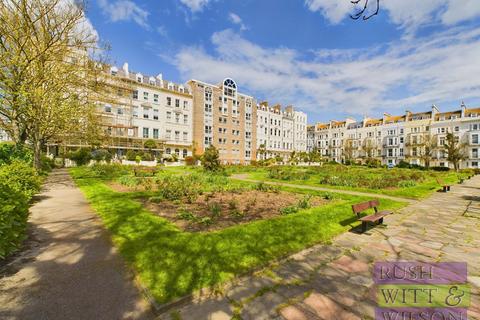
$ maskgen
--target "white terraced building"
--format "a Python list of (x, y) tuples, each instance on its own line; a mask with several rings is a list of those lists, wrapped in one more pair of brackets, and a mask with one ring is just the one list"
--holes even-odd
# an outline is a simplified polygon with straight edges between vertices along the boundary
[(318, 123), (313, 126), (309, 126), (308, 137), (309, 151), (316, 147), (326, 159), (331, 161), (342, 162), (349, 160), (359, 163), (364, 163), (368, 158), (377, 160), (386, 165), (397, 165), (401, 160), (412, 164), (425, 165), (425, 146), (430, 145), (433, 149), (429, 166), (436, 166), (453, 167), (447, 160), (447, 156), (444, 145), (447, 133), (451, 132), (456, 136), (466, 158), (460, 164), (460, 168), (480, 168), (480, 108), (468, 108), (462, 103), (460, 109), (442, 113), (436, 106), (432, 106), (431, 111), (414, 113), (407, 111), (404, 115), (394, 116), (386, 114), (380, 119), (365, 118), (361, 123), (349, 118), (344, 121), (331, 121), (327, 123)]

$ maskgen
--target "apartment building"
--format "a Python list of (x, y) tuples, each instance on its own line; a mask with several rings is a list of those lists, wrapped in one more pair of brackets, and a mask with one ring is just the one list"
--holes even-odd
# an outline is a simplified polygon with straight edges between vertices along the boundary
[(0, 129), (0, 142), (3, 142), (10, 141), (10, 138), (8, 134), (4, 130)]
[(468, 109), (463, 103), (459, 110), (444, 112), (440, 112), (436, 106), (432, 106), (431, 111), (413, 113), (407, 110), (404, 115), (394, 116), (385, 113), (382, 119), (372, 119), (366, 118), (360, 122), (356, 122), (351, 118), (344, 121), (332, 121), (326, 124), (320, 123), (308, 128), (308, 144), (311, 149), (315, 147), (319, 149), (322, 156), (331, 161), (342, 162), (349, 160), (362, 164), (367, 158), (377, 159), (385, 165), (396, 165), (401, 161), (424, 166), (428, 160), (430, 166), (452, 166), (447, 160), (447, 155), (444, 147), (447, 133), (451, 132), (456, 136), (457, 140), (464, 148), (464, 153), (467, 159), (460, 164), (461, 168), (479, 168), (480, 160), (480, 145), (479, 141), (480, 133), (480, 108)]
[(219, 151), (221, 162), (225, 164), (249, 164), (252, 160), (256, 159), (256, 129), (257, 111), (255, 99), (252, 97), (238, 92), (237, 86), (234, 80), (228, 78), (218, 85), (211, 84), (196, 80), (191, 80), (187, 83), (193, 95), (193, 144), (195, 148), (195, 152), (199, 155), (203, 154), (206, 148), (213, 144)]
[(257, 153), (257, 160), (281, 157), (286, 162), (289, 158), (292, 152), (301, 152), (307, 150), (307, 117), (305, 113), (295, 110), (293, 106), (289, 106), (284, 109), (279, 105), (269, 106), (268, 102), (262, 102), (257, 107), (257, 146), (262, 151)]
[(175, 155), (179, 160), (192, 154), (192, 139), (193, 105), (192, 96), (187, 87), (164, 80), (161, 74), (154, 77), (130, 71), (126, 62), (121, 69), (113, 66), (106, 72), (106, 82), (109, 88), (107, 94), (103, 95), (97, 103), (107, 139), (109, 148), (116, 150), (118, 156), (123, 156), (130, 149), (146, 149), (144, 145), (145, 141), (152, 140), (158, 144), (153, 150), (167, 158)]

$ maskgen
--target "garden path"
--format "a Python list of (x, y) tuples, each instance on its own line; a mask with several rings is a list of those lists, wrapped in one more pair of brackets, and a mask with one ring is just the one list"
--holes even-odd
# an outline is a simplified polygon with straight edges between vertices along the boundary
[(326, 188), (307, 185), (292, 184), (280, 182), (262, 181), (248, 178), (248, 174), (236, 174), (231, 176), (232, 179), (242, 180), (243, 181), (256, 183), (260, 182), (264, 182), (265, 184), (282, 186), (296, 188), (312, 190), (321, 191), (332, 192), (357, 196), (369, 197), (381, 199), (387, 199), (400, 202), (415, 203), (417, 202), (417, 200), (386, 195), (380, 194), (355, 191), (331, 188)]
[(459, 185), (454, 185), (450, 193), (436, 193), (426, 199), (411, 204), (385, 219), (385, 226), (370, 229), (362, 234), (347, 232), (335, 238), (331, 244), (321, 244), (298, 253), (265, 270), (238, 280), (225, 288), (221, 294), (198, 296), (184, 306), (160, 316), (159, 319), (205, 320), (235, 319), (252, 320), (272, 319), (283, 320), (332, 319), (351, 320), (370, 319), (374, 318), (375, 298), (375, 288), (372, 278), (372, 269), (374, 261), (385, 261), (464, 262), (468, 264), (469, 281), (472, 291), (469, 319), (480, 320), (480, 175)]
[(123, 261), (111, 243), (108, 234), (80, 191), (74, 184), (67, 170), (55, 170), (48, 177), (40, 195), (36, 197), (37, 202), (30, 208), (29, 231), (30, 237), (26, 242), (24, 250), (0, 268), (0, 319), (63, 319), (106, 319), (110, 320), (125, 319), (153, 319), (154, 315), (149, 312), (149, 305), (142, 297), (139, 289), (135, 286), (132, 272), (128, 271)]

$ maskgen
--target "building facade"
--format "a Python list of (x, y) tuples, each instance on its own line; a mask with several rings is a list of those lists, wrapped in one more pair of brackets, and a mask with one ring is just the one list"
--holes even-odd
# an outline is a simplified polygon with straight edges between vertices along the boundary
[(228, 78), (218, 85), (211, 84), (196, 80), (191, 80), (187, 83), (193, 95), (193, 144), (197, 155), (203, 154), (206, 148), (212, 145), (219, 149), (220, 159), (223, 164), (249, 164), (252, 160), (256, 159), (256, 110), (256, 102), (253, 97), (239, 93), (237, 86), (234, 80)]
[(308, 149), (317, 148), (323, 157), (330, 161), (364, 163), (368, 160), (376, 160), (385, 165), (396, 165), (402, 161), (423, 166), (439, 166), (452, 167), (452, 164), (448, 162), (445, 147), (447, 133), (453, 133), (466, 159), (460, 162), (460, 168), (479, 168), (480, 162), (480, 146), (479, 142), (480, 132), (480, 108), (469, 109), (462, 103), (461, 109), (447, 112), (440, 112), (436, 106), (432, 106), (431, 111), (414, 113), (407, 111), (404, 115), (394, 116), (386, 114), (380, 119), (373, 119), (365, 118), (361, 123), (349, 118), (344, 121), (331, 121), (327, 123), (318, 123), (308, 128)]
[(286, 163), (293, 152), (303, 152), (307, 151), (307, 117), (305, 113), (295, 110), (293, 106), (289, 106), (284, 109), (279, 105), (269, 106), (268, 102), (261, 102), (257, 107), (257, 138), (256, 136), (258, 150), (257, 155), (257, 160), (261, 160), (279, 157)]

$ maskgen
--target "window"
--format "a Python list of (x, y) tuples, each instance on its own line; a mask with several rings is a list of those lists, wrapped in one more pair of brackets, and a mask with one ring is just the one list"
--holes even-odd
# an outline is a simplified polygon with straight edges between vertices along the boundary
[(149, 138), (149, 128), (143, 128), (143, 138)]
[(159, 118), (159, 111), (158, 109), (154, 109), (153, 112), (153, 118), (154, 120), (158, 120)]
[(179, 123), (180, 118), (180, 114), (176, 113), (175, 116), (175, 122), (178, 123)]
[(154, 94), (154, 101), (156, 104), (157, 102), (158, 104), (159, 96), (158, 94)]
[(112, 110), (111, 106), (107, 105), (105, 105), (104, 110), (106, 113), (111, 113), (112, 111)]
[(132, 115), (134, 118), (138, 118), (138, 107), (134, 107), (133, 110)]
[(472, 149), (472, 158), (478, 158), (478, 150), (479, 149), (476, 148)]
[(188, 101), (184, 101), (183, 105), (183, 109), (186, 110), (188, 109)]
[(180, 154), (180, 150), (179, 149), (175, 149), (175, 153), (178, 157)]
[(184, 124), (188, 124), (188, 115), (183, 115)]
[(211, 102), (212, 100), (212, 89), (208, 87), (206, 87), (205, 90), (205, 101), (207, 101)]
[(175, 131), (175, 139), (177, 142), (180, 138), (180, 131)]
[(159, 129), (153, 129), (153, 137), (154, 139), (158, 139), (159, 137)]
[(166, 139), (171, 139), (171, 130), (166, 130)]
[(179, 99), (175, 99), (175, 107), (179, 108), (180, 106), (180, 100)]
[(205, 104), (205, 112), (207, 113), (211, 113), (212, 111), (212, 105), (210, 104)]
[(459, 132), (459, 126), (457, 126), (454, 128), (455, 132)]
[(145, 119), (149, 119), (149, 108), (144, 107), (143, 110), (143, 118)]
[(148, 100), (149, 96), (149, 93), (148, 92), (144, 92), (143, 94), (144, 100)]
[(205, 126), (204, 130), (206, 134), (211, 134), (212, 132), (212, 126)]
[(230, 97), (235, 97), (236, 95), (237, 86), (233, 80), (229, 78), (228, 78), (226, 79), (225, 79), (223, 84), (224, 90), (224, 95)]
[(167, 120), (171, 120), (172, 116), (172, 113), (169, 111), (168, 110), (166, 116)]
[(169, 155), (171, 154), (171, 149), (170, 148), (166, 148), (166, 154), (170, 154)]
[(118, 107), (117, 110), (117, 114), (119, 115), (123, 115), (124, 113), (124, 111), (122, 107)]
[(479, 135), (477, 134), (473, 134), (472, 137), (472, 144), (478, 144), (479, 138), (478, 140)]
[(212, 137), (205, 137), (204, 140), (204, 145), (207, 146), (211, 145), (212, 143)]
[(185, 158), (188, 156), (188, 152), (187, 149), (183, 149), (182, 155), (184, 159)]
[(167, 97), (167, 106), (171, 106), (172, 105), (172, 101), (171, 97)]
[(188, 141), (188, 133), (187, 132), (183, 132), (183, 141)]
[(133, 96), (133, 99), (137, 100), (138, 98), (138, 90), (134, 90), (133, 93), (132, 98)]

